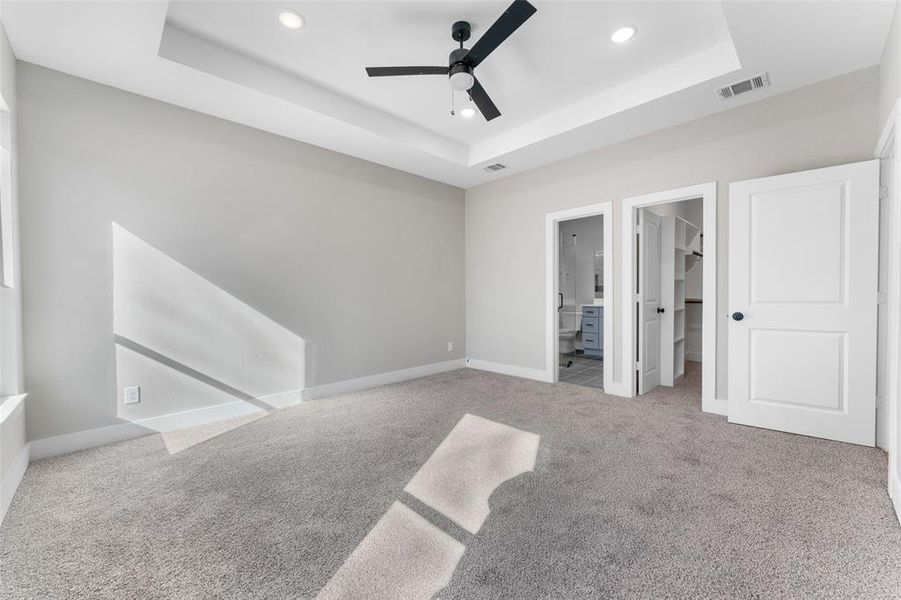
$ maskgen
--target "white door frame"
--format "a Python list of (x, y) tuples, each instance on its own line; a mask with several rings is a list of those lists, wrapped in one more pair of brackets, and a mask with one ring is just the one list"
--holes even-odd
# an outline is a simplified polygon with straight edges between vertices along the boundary
[(546, 357), (545, 380), (555, 384), (559, 378), (558, 362), (559, 320), (557, 309), (557, 300), (559, 289), (559, 222), (586, 217), (603, 215), (604, 241), (604, 359), (603, 363), (604, 391), (608, 394), (614, 384), (612, 364), (613, 337), (612, 300), (611, 291), (613, 287), (613, 216), (612, 203), (608, 201), (546, 214)]
[(889, 278), (887, 294), (887, 357), (888, 375), (884, 414), (888, 421), (887, 433), (889, 462), (888, 490), (894, 504), (896, 514), (901, 521), (901, 471), (899, 464), (901, 449), (901, 377), (901, 276), (898, 271), (901, 266), (901, 167), (901, 133), (898, 128), (901, 123), (901, 100), (898, 100), (890, 113), (876, 148), (875, 154), (877, 158), (884, 158), (894, 153), (892, 185), (890, 203), (889, 245), (887, 258)]
[(635, 258), (637, 220), (636, 209), (675, 202), (701, 198), (703, 202), (703, 232), (704, 236), (703, 257), (702, 359), (703, 363), (702, 386), (702, 411), (726, 416), (728, 407), (726, 400), (716, 398), (717, 306), (717, 185), (715, 181), (702, 184), (667, 190), (623, 199), (622, 208), (622, 287), (621, 292), (622, 320), (622, 342), (621, 353), (623, 369), (623, 396), (634, 397), (636, 343), (635, 326), (636, 315), (634, 294), (636, 287)]

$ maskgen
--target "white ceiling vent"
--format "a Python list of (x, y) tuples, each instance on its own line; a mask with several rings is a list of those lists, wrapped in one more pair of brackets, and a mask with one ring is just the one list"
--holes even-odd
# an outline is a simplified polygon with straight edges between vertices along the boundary
[(494, 163), (496, 164), (489, 165), (483, 168), (487, 172), (494, 172), (502, 170), (508, 167), (500, 163)]
[(770, 86), (770, 81), (767, 73), (763, 73), (752, 77), (732, 84), (719, 89), (717, 93), (721, 99), (728, 99), (740, 94), (761, 88)]

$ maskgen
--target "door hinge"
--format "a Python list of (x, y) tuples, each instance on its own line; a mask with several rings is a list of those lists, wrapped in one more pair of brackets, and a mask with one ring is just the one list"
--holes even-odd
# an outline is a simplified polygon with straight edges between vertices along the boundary
[(885, 405), (883, 396), (876, 396), (875, 403), (876, 401), (876, 408), (884, 408)]
[(641, 234), (641, 227), (643, 227), (639, 224), (640, 225), (636, 225), (635, 233), (637, 234)]
[(887, 186), (883, 185), (879, 185), (879, 199), (882, 200), (886, 199), (888, 196), (888, 190)]
[(884, 292), (877, 292), (877, 305), (881, 305), (886, 304), (887, 300), (887, 294)]
[(640, 293), (635, 293), (634, 296), (634, 302), (639, 303), (641, 302), (641, 297)]
[(635, 370), (639, 372), (640, 372), (641, 368), (641, 364), (640, 361), (635, 361), (634, 366)]

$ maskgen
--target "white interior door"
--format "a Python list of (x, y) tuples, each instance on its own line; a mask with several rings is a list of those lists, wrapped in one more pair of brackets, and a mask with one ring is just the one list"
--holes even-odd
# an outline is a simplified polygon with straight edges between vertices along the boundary
[(729, 422), (873, 446), (875, 434), (875, 402), (878, 236), (878, 160), (735, 183), (730, 185), (729, 224)]
[(661, 377), (660, 358), (661, 323), (659, 310), (662, 306), (661, 293), (661, 218), (647, 209), (639, 209), (638, 221), (640, 230), (639, 237), (638, 311), (639, 319), (638, 352), (639, 360), (638, 394), (644, 394), (660, 384)]

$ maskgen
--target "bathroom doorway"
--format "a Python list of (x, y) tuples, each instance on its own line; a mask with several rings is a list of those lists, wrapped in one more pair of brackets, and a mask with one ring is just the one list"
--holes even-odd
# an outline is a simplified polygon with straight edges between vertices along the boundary
[(559, 381), (603, 390), (603, 372), (604, 346), (603, 341), (604, 321), (603, 214), (559, 222), (558, 301), (558, 363)]
[(611, 366), (612, 326), (605, 327), (605, 320), (609, 325), (609, 305), (605, 307), (605, 299), (609, 297), (612, 274), (612, 227), (610, 202), (547, 215), (547, 286), (549, 297), (547, 321), (548, 351), (548, 381), (566, 383), (603, 390), (610, 381)]

